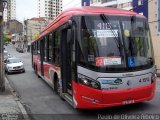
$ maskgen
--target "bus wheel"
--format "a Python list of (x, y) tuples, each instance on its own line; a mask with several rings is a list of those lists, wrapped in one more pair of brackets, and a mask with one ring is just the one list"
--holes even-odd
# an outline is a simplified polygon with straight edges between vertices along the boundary
[(60, 97), (63, 101), (64, 100), (62, 92), (62, 87), (61, 89), (60, 84), (58, 80), (57, 81), (57, 86), (56, 84), (57, 88), (57, 93)]
[(57, 82), (56, 88), (57, 86), (57, 90), (56, 91), (59, 96), (60, 94), (60, 87), (58, 79), (57, 81), (56, 84)]
[(37, 66), (36, 65), (34, 66), (35, 74), (37, 74)]
[(54, 80), (54, 89), (55, 93), (59, 95), (62, 100), (64, 100), (62, 95), (62, 91), (60, 85), (57, 75), (55, 75)]
[(38, 77), (39, 79), (40, 77), (38, 73), (37, 65), (35, 65), (35, 72)]
[(58, 93), (58, 89), (57, 91), (58, 87), (57, 89), (58, 85), (57, 87), (58, 81), (58, 79), (57, 74), (54, 74), (53, 81), (54, 89), (55, 93)]
[(35, 71), (35, 66), (33, 62), (33, 68)]

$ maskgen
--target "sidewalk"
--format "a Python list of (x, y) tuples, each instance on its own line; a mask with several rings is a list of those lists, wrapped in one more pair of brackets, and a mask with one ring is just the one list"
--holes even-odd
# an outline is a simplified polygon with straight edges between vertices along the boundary
[(16, 96), (14, 93), (14, 91), (11, 87), (7, 79), (5, 79), (5, 84), (6, 84), (5, 88), (5, 92), (3, 93), (0, 92), (0, 120), (29, 120), (29, 118), (26, 111), (23, 106), (20, 102), (20, 101)]

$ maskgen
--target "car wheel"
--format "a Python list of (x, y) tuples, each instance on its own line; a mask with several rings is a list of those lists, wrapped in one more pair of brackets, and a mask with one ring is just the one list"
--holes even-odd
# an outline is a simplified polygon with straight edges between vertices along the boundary
[(25, 73), (25, 69), (21, 72)]
[(7, 70), (6, 71), (6, 72), (9, 76), (10, 72)]
[(5, 72), (7, 75), (7, 70), (5, 68)]

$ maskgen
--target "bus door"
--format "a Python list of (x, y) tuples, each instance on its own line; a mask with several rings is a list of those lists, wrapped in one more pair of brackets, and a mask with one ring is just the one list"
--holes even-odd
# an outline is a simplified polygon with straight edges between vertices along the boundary
[(72, 68), (71, 66), (72, 64), (71, 55), (72, 53), (71, 48), (72, 46), (68, 39), (72, 38), (68, 36), (72, 35), (69, 33), (71, 33), (71, 29), (64, 29), (66, 30), (62, 30), (61, 46), (61, 61), (62, 65), (61, 68), (62, 86), (62, 90), (64, 93), (68, 93), (68, 94), (72, 95), (72, 74), (71, 76), (72, 72)]

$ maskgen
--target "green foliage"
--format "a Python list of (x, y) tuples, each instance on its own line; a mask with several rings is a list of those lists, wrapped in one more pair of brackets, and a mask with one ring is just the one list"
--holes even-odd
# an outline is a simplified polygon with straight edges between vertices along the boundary
[(11, 40), (11, 35), (7, 34), (4, 34), (3, 38), (4, 42), (10, 42)]

